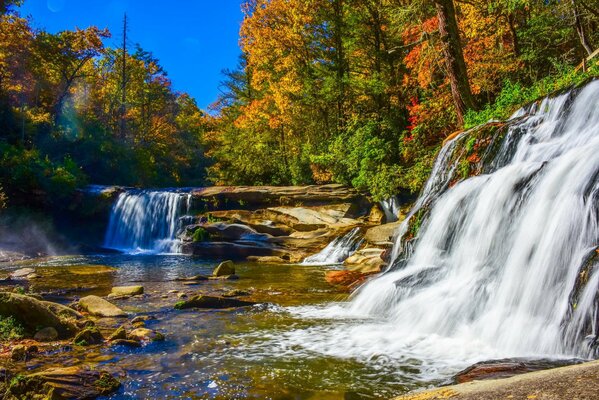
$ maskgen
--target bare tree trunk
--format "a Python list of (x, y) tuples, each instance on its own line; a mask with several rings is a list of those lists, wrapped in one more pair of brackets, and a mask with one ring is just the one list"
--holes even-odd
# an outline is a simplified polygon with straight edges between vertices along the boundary
[(456, 11), (452, 0), (435, 0), (439, 25), (439, 29), (448, 77), (450, 81), (451, 89), (458, 120), (458, 124), (462, 126), (464, 122), (464, 115), (467, 110), (476, 108), (476, 104), (470, 88), (467, 71), (460, 40), (456, 16)]
[(579, 37), (581, 43), (586, 52), (590, 55), (593, 53), (593, 49), (589, 42), (585, 32), (584, 27), (582, 21), (580, 17), (579, 11), (575, 0), (571, 0), (572, 5), (573, 9), (575, 23), (575, 27)]

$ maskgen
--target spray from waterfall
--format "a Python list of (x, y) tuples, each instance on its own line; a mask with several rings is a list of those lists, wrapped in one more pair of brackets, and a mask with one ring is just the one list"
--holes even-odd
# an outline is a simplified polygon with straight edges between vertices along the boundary
[(176, 236), (183, 226), (191, 206), (191, 194), (166, 191), (149, 191), (135, 190), (121, 193), (112, 209), (105, 239), (105, 247), (116, 249), (132, 253), (179, 253), (180, 243)]

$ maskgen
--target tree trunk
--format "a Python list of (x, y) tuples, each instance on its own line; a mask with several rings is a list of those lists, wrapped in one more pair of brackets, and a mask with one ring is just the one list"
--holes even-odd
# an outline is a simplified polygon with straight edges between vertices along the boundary
[(593, 49), (589, 42), (585, 32), (584, 28), (578, 9), (577, 5), (575, 0), (571, 0), (574, 16), (576, 30), (578, 34), (581, 43), (586, 52), (590, 55), (593, 53)]
[(439, 30), (448, 77), (450, 81), (451, 89), (458, 120), (458, 124), (462, 126), (464, 122), (464, 114), (469, 109), (475, 109), (476, 105), (470, 88), (466, 66), (461, 45), (456, 16), (456, 11), (452, 0), (435, 0), (439, 25)]

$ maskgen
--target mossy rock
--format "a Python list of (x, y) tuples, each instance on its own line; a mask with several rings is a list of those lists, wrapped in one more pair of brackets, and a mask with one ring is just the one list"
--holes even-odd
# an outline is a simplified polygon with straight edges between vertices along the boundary
[(73, 340), (76, 345), (84, 346), (100, 344), (104, 341), (104, 337), (98, 329), (98, 328), (94, 326), (89, 326), (91, 327), (87, 327), (77, 334)]

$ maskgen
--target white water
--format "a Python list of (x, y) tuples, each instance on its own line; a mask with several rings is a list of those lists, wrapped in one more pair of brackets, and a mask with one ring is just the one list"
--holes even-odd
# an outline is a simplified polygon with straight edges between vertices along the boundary
[(442, 149), (426, 187), (408, 218), (425, 205), (431, 210), (412, 249), (403, 248), (401, 237), (406, 232), (408, 222), (403, 223), (394, 251), (395, 267), (362, 287), (350, 303), (320, 308), (307, 307), (290, 309), (302, 317), (337, 319), (331, 325), (292, 331), (272, 339), (289, 352), (296, 348), (343, 358), (354, 358), (371, 363), (419, 366), (407, 375), (428, 381), (449, 376), (464, 367), (477, 361), (507, 357), (596, 357), (586, 335), (597, 335), (597, 295), (599, 287), (599, 268), (592, 268), (573, 309), (569, 301), (584, 262), (599, 245), (599, 81), (594, 81), (580, 91), (545, 100), (539, 105), (517, 112), (489, 173), (465, 180), (449, 188), (455, 169), (449, 162), (458, 142), (469, 134), (460, 135)]
[(343, 236), (337, 238), (330, 243), (322, 250), (318, 253), (308, 257), (301, 264), (312, 265), (333, 265), (342, 263), (358, 249), (361, 243), (361, 234), (359, 228), (353, 228), (350, 232)]
[(400, 212), (400, 205), (399, 200), (397, 196), (394, 196), (380, 202), (381, 206), (386, 218), (386, 222), (389, 223), (398, 221)]
[(191, 197), (190, 193), (183, 193), (164, 191), (128, 191), (120, 194), (112, 209), (105, 239), (105, 247), (116, 249), (130, 253), (179, 253), (180, 242), (176, 238), (176, 234), (181, 228), (181, 218), (189, 212)]

